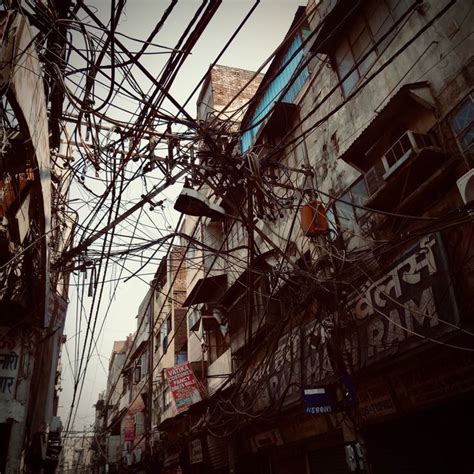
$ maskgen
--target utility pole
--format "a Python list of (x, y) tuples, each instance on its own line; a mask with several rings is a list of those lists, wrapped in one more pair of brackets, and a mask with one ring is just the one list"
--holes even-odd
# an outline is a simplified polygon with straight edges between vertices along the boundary
[(149, 333), (148, 350), (148, 393), (147, 398), (148, 404), (146, 412), (146, 425), (145, 429), (146, 445), (146, 454), (145, 459), (150, 467), (152, 464), (153, 448), (152, 450), (153, 439), (153, 367), (154, 337), (153, 329), (154, 325), (154, 311), (155, 307), (154, 303), (155, 299), (155, 288), (156, 282), (154, 281), (152, 285), (151, 298), (148, 314)]
[(254, 286), (254, 276), (253, 272), (254, 258), (254, 224), (253, 220), (254, 212), (253, 208), (254, 204), (253, 199), (253, 177), (251, 174), (247, 180), (247, 220), (248, 242), (248, 276), (247, 280), (248, 290), (248, 331), (247, 344), (250, 345), (252, 341), (253, 320), (255, 315)]
[[(339, 316), (336, 320), (336, 324), (334, 332), (331, 336), (328, 349), (328, 353), (331, 363), (339, 381), (339, 385), (343, 392), (344, 413), (347, 415), (342, 423), (344, 440), (350, 445), (353, 452), (353, 459), (356, 464), (356, 472), (363, 472), (366, 474), (372, 474), (372, 469), (368, 458), (365, 440), (360, 426), (361, 416), (354, 389), (349, 387), (348, 385), (352, 386), (352, 380), (346, 365), (341, 348), (342, 344), (338, 326), (339, 322)], [(336, 296), (336, 310), (338, 315), (345, 314), (345, 309), (341, 303), (341, 296), (336, 281), (333, 281), (334, 292)], [(351, 401), (350, 397), (355, 397)]]

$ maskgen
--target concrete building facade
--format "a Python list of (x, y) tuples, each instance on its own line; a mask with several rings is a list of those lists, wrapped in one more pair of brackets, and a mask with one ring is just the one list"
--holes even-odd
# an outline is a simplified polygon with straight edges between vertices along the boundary
[[(69, 182), (54, 156), (59, 150), (59, 136), (54, 125), (62, 108), (62, 97), (45, 95), (45, 86), (50, 82), (43, 74), (43, 64), (36, 49), (35, 32), (21, 8), (11, 8), (0, 11), (1, 69), (1, 120), (0, 129), (2, 145), (0, 160), (0, 378), (0, 471), (5, 472), (18, 472), (22, 469), (54, 471), (61, 448), (60, 438), (61, 422), (56, 418), (59, 383), (59, 363), (67, 304), (68, 276), (62, 269), (53, 272), (52, 267), (58, 255), (71, 244), (75, 219), (66, 212), (64, 204), (68, 194)], [(60, 16), (67, 14), (69, 2), (64, 2), (55, 13)], [(61, 71), (63, 57), (58, 49), (58, 70)]]
[[(186, 322), (186, 333), (168, 353), (161, 349), (154, 356), (168, 375), (153, 373), (164, 403), (153, 405), (155, 424), (145, 453), (163, 473), (333, 473), (472, 472), (473, 464), (468, 443), (474, 390), (473, 323), (470, 301), (474, 292), (472, 234), (473, 118), (472, 23), (474, 11), (463, 2), (391, 0), (366, 0), (355, 3), (343, 0), (310, 1), (289, 20), (290, 28), (268, 69), (238, 107), (237, 122), (223, 112), (231, 98), (255, 75), (233, 71), (221, 78), (223, 67), (211, 72), (198, 99), (198, 114), (206, 130), (188, 181), (175, 206), (186, 215), (181, 231), (181, 259), (186, 273), (175, 290), (186, 293), (179, 297), (180, 318), (167, 325), (168, 310), (160, 313), (160, 349), (171, 328)], [(187, 361), (175, 359), (181, 351)]]

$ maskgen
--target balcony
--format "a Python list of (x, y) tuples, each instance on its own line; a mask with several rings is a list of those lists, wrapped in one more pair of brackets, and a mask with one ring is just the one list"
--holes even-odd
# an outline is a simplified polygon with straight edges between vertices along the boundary
[(128, 389), (122, 396), (119, 401), (118, 410), (119, 411), (121, 411), (128, 408), (130, 401), (130, 392)]
[(172, 418), (177, 415), (176, 408), (173, 402), (171, 404), (167, 406), (164, 410), (160, 412), (159, 417), (159, 424), (163, 423), (166, 420)]
[(148, 341), (149, 335), (149, 326), (148, 322), (144, 324), (144, 328), (142, 329), (137, 337), (135, 344), (137, 348), (141, 346), (144, 343)]
[(227, 275), (223, 274), (199, 279), (194, 286), (184, 302), (182, 307), (187, 307), (195, 304), (212, 302), (213, 301), (217, 301), (227, 288)]
[(230, 348), (225, 352), (216, 360), (212, 364), (208, 366), (207, 373), (207, 381), (208, 393), (211, 397), (225, 382), (229, 376), (232, 372), (231, 353), (231, 349)]

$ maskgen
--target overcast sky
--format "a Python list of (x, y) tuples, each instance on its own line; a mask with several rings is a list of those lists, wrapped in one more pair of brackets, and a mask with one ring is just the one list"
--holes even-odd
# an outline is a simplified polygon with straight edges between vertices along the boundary
[[(155, 263), (141, 270), (140, 277), (119, 284), (114, 296), (111, 286), (106, 285), (98, 318), (98, 327), (103, 326), (96, 349), (92, 354), (73, 430), (79, 430), (89, 426), (94, 420), (94, 405), (100, 392), (105, 389), (108, 363), (114, 340), (122, 340), (136, 329), (136, 316), (139, 305), (147, 292), (147, 283), (156, 269)], [(256, 70), (276, 48), (289, 28), (298, 5), (306, 3), (293, 0), (262, 0), (250, 19), (219, 62), (224, 65), (252, 70)], [(171, 93), (180, 103), (184, 102), (251, 7), (254, 2), (243, 0), (223, 0), (222, 5), (181, 70), (171, 89)], [(76, 286), (78, 277), (73, 275), (69, 297), (70, 301), (65, 332), (68, 338), (62, 357), (62, 388), (59, 413), (65, 423), (70, 406), (73, 390), (73, 372), (77, 363), (76, 348), (83, 338), (86, 313), (78, 310), (81, 287)], [(162, 0), (129, 0), (118, 31), (134, 38), (145, 39), (152, 30), (168, 3)], [(177, 7), (153, 42), (172, 48), (201, 1), (193, 0), (179, 0)], [(163, 233), (176, 222), (176, 217), (169, 208), (144, 218), (142, 233), (146, 235), (150, 219)], [(165, 56), (149, 54), (142, 60), (152, 74), (159, 75)], [(89, 0), (88, 4), (97, 9), (97, 13), (105, 22), (110, 14), (110, 0)], [(139, 198), (144, 190), (132, 188), (125, 198), (132, 200)], [(141, 45), (119, 37), (133, 51), (137, 51)], [(171, 208), (176, 190), (171, 189), (165, 194)], [(122, 99), (119, 106), (131, 110), (137, 105)], [(195, 117), (195, 97), (186, 108)], [(120, 268), (109, 268), (109, 276), (116, 278), (119, 274)], [(116, 112), (116, 117), (122, 120), (130, 120), (124, 112)], [(88, 308), (87, 287), (84, 292), (83, 305)], [(78, 318), (82, 318), (82, 328), (78, 335)], [(79, 195), (79, 189), (72, 189), (72, 197)], [(148, 88), (144, 80), (137, 75), (136, 80), (144, 82), (143, 87)], [(150, 52), (157, 52), (159, 48), (150, 48)], [(125, 271), (121, 277), (127, 276)]]

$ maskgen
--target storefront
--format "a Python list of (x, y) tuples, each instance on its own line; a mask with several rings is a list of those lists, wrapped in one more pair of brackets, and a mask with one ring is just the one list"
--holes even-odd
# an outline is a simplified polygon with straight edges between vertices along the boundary
[[(474, 472), (474, 458), (472, 454), (472, 429), (474, 421), (474, 409), (472, 402), (474, 395), (474, 355), (468, 352), (441, 346), (441, 348), (422, 352), (418, 356), (407, 359), (386, 371), (384, 375), (360, 381), (359, 396), (359, 410), (365, 424), (364, 434), (367, 445), (368, 457), (373, 469), (373, 474), (399, 474), (408, 473), (427, 474), (452, 472), (458, 474)], [(461, 345), (461, 341), (452, 344)]]

